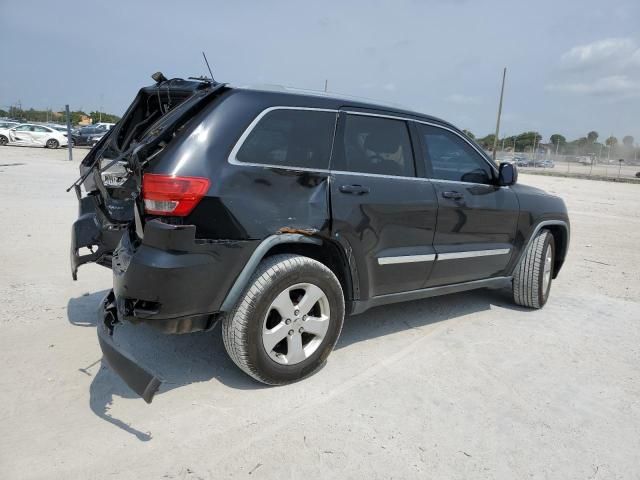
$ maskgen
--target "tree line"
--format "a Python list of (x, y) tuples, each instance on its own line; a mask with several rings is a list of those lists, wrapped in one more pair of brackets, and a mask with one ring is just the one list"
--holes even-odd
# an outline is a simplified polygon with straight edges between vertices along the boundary
[[(596, 131), (589, 131), (586, 136), (570, 141), (564, 136), (558, 133), (551, 135), (547, 143), (543, 142), (543, 136), (534, 130), (516, 135), (501, 137), (497, 143), (497, 149), (519, 152), (531, 152), (534, 146), (538, 151), (538, 146), (545, 147), (551, 150), (551, 153), (582, 156), (591, 155), (599, 157), (610, 155), (622, 155), (628, 157), (640, 156), (640, 148), (636, 147), (634, 136), (626, 135), (620, 141), (613, 135), (608, 137), (602, 142), (597, 141), (601, 135)], [(464, 130), (465, 134), (474, 139), (485, 149), (492, 150), (494, 145), (495, 135), (491, 133), (478, 139), (470, 130)]]
[[(37, 110), (32, 108), (28, 109), (24, 109), (12, 106), (7, 110), (0, 109), (0, 118), (4, 117), (14, 119), (23, 122), (37, 122), (66, 123), (65, 111)], [(110, 123), (115, 123), (121, 119), (116, 115), (98, 111), (92, 111), (88, 113), (81, 110), (70, 111), (71, 122), (74, 126), (80, 123), (87, 117), (91, 117), (93, 123), (101, 122)]]

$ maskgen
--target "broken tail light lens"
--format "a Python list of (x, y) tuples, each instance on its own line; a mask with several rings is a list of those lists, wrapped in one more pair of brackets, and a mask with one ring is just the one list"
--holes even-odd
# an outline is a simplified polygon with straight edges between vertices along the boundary
[(210, 180), (202, 177), (186, 177), (156, 174), (144, 174), (142, 182), (142, 196), (146, 213), (155, 215), (186, 216), (194, 209), (209, 189)]

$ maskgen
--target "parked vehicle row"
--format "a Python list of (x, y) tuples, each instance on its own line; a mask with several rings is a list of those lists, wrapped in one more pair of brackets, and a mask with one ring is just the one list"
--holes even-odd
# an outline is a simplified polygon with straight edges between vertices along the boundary
[(286, 384), (308, 376), (322, 367), (338, 339), (345, 315), (357, 314), (375, 306), (484, 287), (509, 287), (515, 304), (540, 309), (549, 297), (551, 284), (563, 265), (569, 242), (569, 219), (562, 199), (517, 182), (517, 167), (510, 162), (497, 166), (464, 132), (442, 120), (415, 112), (323, 94), (236, 88), (224, 84), (176, 79), (165, 82), (160, 74), (158, 83), (142, 89), (121, 121), (83, 160), (75, 187), (80, 204), (79, 217), (72, 227), (71, 263), (74, 279), (79, 265), (93, 261), (113, 269), (113, 289), (105, 299), (97, 333), (105, 359), (133, 390), (150, 402), (162, 381), (119, 349), (111, 334), (119, 323), (147, 324), (167, 333), (183, 333), (210, 329), (221, 320), (225, 348), (238, 367), (258, 381), (269, 384)]
[(518, 155), (512, 156), (506, 156), (502, 158), (502, 162), (514, 163), (518, 167), (530, 167), (553, 168), (555, 165), (552, 159), (545, 159), (531, 160), (524, 156)]
[[(0, 121), (0, 146), (10, 145), (23, 146), (37, 146), (49, 148), (56, 148), (68, 145), (68, 132), (66, 126), (57, 124), (20, 123), (11, 121)], [(71, 130), (71, 142), (72, 146), (93, 146), (99, 142), (102, 137), (115, 125), (110, 123), (100, 123), (94, 125)]]

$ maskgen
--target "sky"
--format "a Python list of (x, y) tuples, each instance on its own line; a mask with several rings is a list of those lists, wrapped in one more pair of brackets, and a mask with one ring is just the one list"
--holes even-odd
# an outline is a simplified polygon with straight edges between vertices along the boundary
[(322, 90), (327, 79), (329, 91), (400, 104), (409, 109), (437, 116), (482, 136), (494, 130), (503, 67), (507, 67), (501, 134), (509, 135), (535, 129), (545, 137), (559, 132), (571, 140), (596, 129), (602, 139), (609, 135), (640, 137), (640, 0), (540, 0), (536, 1), (410, 0), (221, 1), (109, 0), (100, 2), (67, 0), (0, 0), (0, 41), (3, 57), (0, 68), (0, 109), (20, 101), (23, 107), (62, 109), (67, 102), (73, 109), (98, 110), (122, 114), (141, 86), (153, 83), (149, 76), (160, 69), (168, 78), (206, 74), (200, 51), (206, 51), (216, 80), (236, 85), (274, 84)]

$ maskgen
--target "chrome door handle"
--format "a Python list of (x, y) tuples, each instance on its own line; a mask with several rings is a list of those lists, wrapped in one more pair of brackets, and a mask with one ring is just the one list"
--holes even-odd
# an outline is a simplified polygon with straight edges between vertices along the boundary
[(461, 193), (456, 191), (444, 191), (446, 192), (442, 192), (442, 197), (448, 199), (459, 200), (463, 198), (465, 196)]
[(369, 188), (365, 186), (359, 185), (343, 185), (339, 187), (340, 192), (348, 194), (361, 195), (369, 193)]

